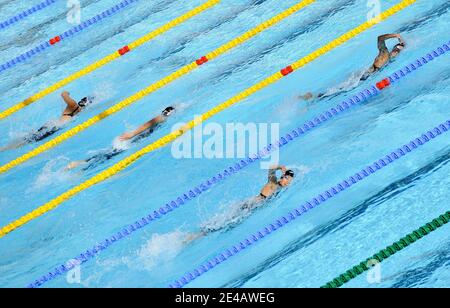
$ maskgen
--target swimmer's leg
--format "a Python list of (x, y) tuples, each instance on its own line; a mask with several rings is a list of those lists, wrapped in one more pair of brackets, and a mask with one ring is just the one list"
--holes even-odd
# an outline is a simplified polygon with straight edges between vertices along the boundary
[(89, 164), (82, 170), (85, 171), (90, 168), (94, 167), (106, 161), (111, 159), (117, 155), (123, 152), (123, 150), (113, 150), (108, 153), (103, 153), (95, 155), (90, 158), (86, 159), (87, 160), (74, 161), (67, 165), (67, 166), (64, 171), (69, 171), (79, 167), (79, 166), (87, 164)]
[(16, 142), (15, 142), (3, 147), (0, 147), (0, 152), (2, 152), (16, 149), (21, 147), (30, 142), (24, 141), (18, 141)]
[(186, 246), (187, 245), (199, 239), (207, 236), (207, 233), (204, 231), (200, 231), (202, 232), (192, 233), (188, 234), (184, 240), (183, 242)]
[(87, 171), (88, 169), (93, 168), (99, 165), (104, 163), (109, 160), (110, 160), (125, 151), (123, 150), (113, 149), (112, 151), (105, 153), (98, 154), (84, 161), (88, 165), (82, 169), (84, 170), (82, 171)]
[(298, 96), (298, 99), (306, 100), (310, 100), (314, 98), (314, 97), (313, 93), (309, 92), (308, 93), (301, 95)]
[(68, 171), (72, 170), (78, 167), (83, 164), (87, 163), (87, 162), (83, 160), (84, 161), (74, 161), (67, 165), (67, 167), (63, 170)]
[(320, 93), (316, 95), (310, 92), (307, 93), (302, 95), (297, 96), (299, 97), (297, 98), (306, 101), (311, 101), (317, 99), (321, 99), (327, 96), (325, 93)]

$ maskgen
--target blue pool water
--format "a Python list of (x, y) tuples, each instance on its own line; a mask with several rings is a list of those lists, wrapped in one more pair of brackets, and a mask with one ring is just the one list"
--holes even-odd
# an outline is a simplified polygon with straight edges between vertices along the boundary
[[(330, 121), (282, 149), (279, 160), (299, 173), (291, 186), (266, 206), (227, 231), (213, 234), (184, 247), (181, 240), (214, 218), (217, 223), (240, 201), (257, 194), (267, 179), (265, 170), (254, 164), (177, 210), (101, 253), (81, 267), (81, 284), (69, 284), (63, 276), (44, 285), (48, 287), (163, 287), (308, 200), (400, 146), (450, 118), (450, 57), (446, 54), (365, 103)], [(237, 48), (45, 153), (0, 176), (0, 225), (4, 226), (169, 132), (173, 124), (190, 120), (365, 21), (368, 9), (366, 0), (320, 0)], [(317, 287), (449, 209), (450, 185), (450, 136), (445, 134), (337, 196), (191, 283), (191, 287)], [(234, 159), (174, 159), (169, 146), (148, 154), (121, 173), (65, 202), (61, 206), (0, 239), (0, 287), (23, 287), (58, 266), (234, 163)], [(448, 41), (450, 24), (450, 3), (446, 0), (418, 0), (415, 4), (365, 32), (298, 71), (209, 120), (218, 123), (280, 123), (280, 133), (284, 134)], [(298, 2), (294, 0), (223, 0), (221, 3), (137, 49), (126, 56), (65, 87), (75, 98), (94, 93), (98, 102), (67, 126), (71, 128)], [(0, 74), (0, 111), (9, 107), (202, 3), (202, 1), (141, 0), (114, 16), (33, 59)], [(346, 287), (445, 287), (450, 285), (450, 226), (445, 226), (382, 263), (382, 281), (378, 284), (368, 284), (365, 274), (353, 280)], [(0, 64), (71, 27), (65, 20), (65, 0), (0, 32)], [(116, 136), (158, 114), (169, 104), (181, 107), (179, 112), (149, 139), (135, 146), (125, 154), (84, 173), (62, 171), (69, 161), (85, 158), (109, 147)], [(57, 117), (62, 109), (60, 90), (0, 122), (0, 147)], [(379, 34), (400, 32), (408, 43), (406, 51), (380, 73), (354, 88), (350, 86), (356, 80), (353, 74), (369, 66), (376, 55), (376, 39)], [(330, 90), (344, 82), (350, 91), (307, 105), (296, 98), (300, 93)], [(116, 4), (118, 0), (82, 1), (82, 18), (86, 19)], [(0, 1), (0, 21), (33, 5), (30, 1)], [(30, 144), (21, 149), (0, 153), (1, 165), (36, 147)], [(382, 1), (383, 11), (400, 1)]]

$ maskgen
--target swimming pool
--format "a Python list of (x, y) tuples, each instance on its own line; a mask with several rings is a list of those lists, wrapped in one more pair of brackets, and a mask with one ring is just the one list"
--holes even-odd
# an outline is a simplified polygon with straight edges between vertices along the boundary
[[(184, 247), (181, 242), (186, 232), (193, 232), (213, 217), (217, 218), (242, 200), (257, 194), (266, 180), (266, 172), (256, 164), (249, 166), (192, 201), (114, 245), (81, 266), (81, 284), (69, 284), (64, 277), (55, 278), (44, 286), (53, 287), (164, 287), (217, 254), (376, 160), (450, 118), (448, 56), (445, 55), (371, 99), (315, 129), (280, 151), (280, 162), (303, 174), (282, 194), (226, 232), (216, 233)], [(318, 287), (377, 251), (448, 210), (450, 148), (448, 135), (440, 137), (339, 195), (193, 281), (189, 287)], [(81, 159), (109, 147), (116, 136), (156, 115), (169, 104), (177, 105), (181, 111), (152, 136), (152, 141), (169, 133), (172, 124), (193, 118), (366, 21), (367, 1), (338, 0), (315, 2), (227, 53), (59, 145), (0, 176), (0, 225), (5, 225), (52, 199), (149, 143), (142, 142), (123, 155), (85, 172), (63, 172), (64, 166), (71, 160)], [(163, 147), (145, 156), (117, 175), (75, 196), (57, 208), (0, 239), (0, 287), (24, 287), (46, 273), (233, 164), (237, 159), (174, 159), (170, 147)], [(276, 83), (212, 118), (215, 123), (279, 123), (283, 135), (448, 41), (450, 4), (445, 0), (419, 1)], [(100, 102), (75, 119), (70, 127), (82, 122), (293, 5), (299, 1), (223, 1), (125, 56), (64, 87), (78, 98), (92, 92)], [(9, 107), (105, 55), (204, 2), (195, 0), (188, 3), (175, 1), (137, 1), (125, 9), (33, 59), (0, 74), (1, 110)], [(348, 287), (443, 287), (449, 285), (448, 225), (383, 262), (381, 283), (370, 284), (363, 275), (347, 283)], [(70, 27), (65, 20), (65, 0), (1, 31), (0, 64)], [(62, 110), (58, 90), (0, 122), (0, 146), (41, 125)], [(400, 32), (409, 44), (407, 50), (379, 74), (351, 89), (352, 73), (367, 68), (376, 54), (376, 39), (379, 34)], [(296, 98), (301, 93), (329, 90), (342, 83), (349, 83), (347, 92), (308, 105)], [(82, 17), (87, 18), (116, 5), (118, 1), (83, 1)], [(1, 21), (25, 9), (30, 3), (0, 1)], [(29, 145), (21, 149), (1, 153), (0, 164), (4, 164), (34, 148)], [(383, 1), (383, 11), (400, 1)]]

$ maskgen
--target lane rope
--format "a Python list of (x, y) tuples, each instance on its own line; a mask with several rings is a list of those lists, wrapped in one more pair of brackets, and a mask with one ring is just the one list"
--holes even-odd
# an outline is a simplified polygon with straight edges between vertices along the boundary
[[(117, 233), (96, 244), (92, 248), (88, 249), (73, 259), (79, 265), (88, 261), (118, 241), (128, 237), (148, 225), (153, 221), (157, 220), (163, 217), (209, 190), (253, 163), (258, 161), (268, 155), (276, 149), (283, 146), (301, 136), (317, 128), (327, 121), (340, 114), (358, 105), (379, 94), (382, 90), (386, 88), (384, 79), (376, 84), (382, 89), (379, 90), (377, 86), (373, 86), (362, 91), (358, 94), (305, 123), (283, 137), (274, 144), (267, 147), (251, 157), (242, 160), (179, 196), (153, 212), (129, 225)], [(392, 84), (396, 83), (406, 76), (422, 67), (437, 57), (449, 51), (450, 51), (450, 42), (439, 47), (389, 76), (388, 78)], [(29, 287), (37, 287), (46, 282), (54, 279), (72, 269), (71, 264), (64, 264), (57, 267), (51, 272), (42, 276), (29, 285)]]
[(112, 16), (124, 9), (129, 7), (129, 5), (139, 0), (125, 0), (103, 12), (72, 28), (44, 42), (39, 44), (35, 47), (24, 53), (10, 60), (5, 63), (0, 65), (0, 73), (12, 68), (19, 64), (39, 55), (44, 51), (53, 46), (63, 41), (72, 37), (76, 34), (90, 27), (98, 22), (103, 20), (108, 17)]
[(27, 17), (48, 7), (55, 3), (56, 3), (57, 0), (46, 0), (28, 9), (27, 9), (20, 13), (2, 22), (0, 22), (0, 30), (6, 29), (8, 27), (26, 18)]
[[(249, 40), (261, 32), (273, 26), (303, 8), (317, 0), (304, 0), (259, 25), (225, 44), (206, 55), (201, 57), (195, 61), (182, 67), (178, 70), (154, 83), (95, 116), (78, 125), (36, 148), (25, 154), (9, 162), (4, 165), (0, 166), (0, 173), (4, 173), (11, 169), (44, 152), (71, 138), (104, 119), (116, 113), (142, 99), (152, 93), (164, 87), (201, 66)], [(125, 47), (122, 51), (123, 53), (128, 52), (129, 48)]]
[(435, 138), (443, 135), (450, 130), (450, 119), (445, 122), (432, 129), (376, 161), (355, 174), (313, 198), (287, 214), (279, 218), (265, 227), (247, 237), (242, 241), (214, 257), (183, 276), (169, 286), (173, 288), (179, 288), (183, 287), (242, 251), (247, 249), (254, 244), (290, 223), (325, 202), (375, 173), (399, 159), (405, 156)]
[(338, 288), (367, 271), (371, 268), (371, 264), (373, 264), (373, 259), (380, 263), (400, 251), (422, 238), (446, 224), (450, 221), (450, 211), (447, 212), (434, 219), (390, 245), (380, 251), (364, 261), (361, 262), (337, 277), (320, 288)]
[(0, 113), (0, 120), (4, 119), (8, 117), (29, 105), (43, 98), (61, 88), (82, 77), (87, 75), (111, 62), (116, 60), (127, 54), (131, 51), (161, 35), (173, 28), (181, 24), (204, 11), (218, 4), (222, 0), (210, 0), (188, 12), (183, 15), (178, 17), (162, 26), (150, 32), (138, 39), (126, 45), (97, 61), (72, 74), (50, 86), (27, 98), (21, 102), (1, 112)]
[[(303, 66), (347, 41), (369, 28), (416, 2), (416, 0), (404, 0), (378, 16), (364, 23), (324, 46), (320, 48), (311, 54), (301, 59), (290, 66), (257, 83), (251, 87), (186, 124), (185, 126), (161, 138), (138, 151), (105, 170), (92, 177), (79, 185), (72, 188), (50, 201), (0, 229), (0, 238), (44, 214), (56, 208), (62, 203), (89, 188), (109, 178), (123, 170), (145, 155), (162, 147), (170, 143), (181, 136), (187, 131), (218, 113), (230, 107), (240, 101), (288, 75), (295, 69), (298, 69)], [(122, 103), (126, 104), (127, 100)], [(210, 59), (208, 55), (206, 59)]]

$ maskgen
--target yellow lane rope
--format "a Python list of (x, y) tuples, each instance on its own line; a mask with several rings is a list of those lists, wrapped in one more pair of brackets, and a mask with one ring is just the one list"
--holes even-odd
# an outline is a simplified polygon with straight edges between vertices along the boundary
[(0, 238), (42, 215), (56, 208), (62, 203), (89, 188), (109, 178), (123, 170), (143, 156), (164, 146), (170, 143), (181, 136), (187, 131), (218, 113), (228, 108), (251, 95), (279, 80), (293, 71), (302, 67), (339, 46), (368, 29), (416, 2), (418, 0), (403, 0), (378, 16), (364, 23), (299, 60), (291, 65), (259, 82), (228, 100), (212, 109), (188, 123), (184, 127), (161, 138), (105, 170), (101, 172), (77, 186), (76, 186), (24, 216), (0, 229)]
[(70, 83), (88, 74), (119, 58), (128, 52), (139, 47), (145, 43), (168, 31), (174, 27), (179, 25), (217, 4), (222, 0), (210, 0), (188, 12), (183, 15), (176, 18), (157, 29), (152, 31), (124, 47), (112, 53), (67, 77), (31, 96), (19, 103), (1, 112), (0, 113), (0, 120), (4, 119), (31, 104), (39, 100)]
[[(0, 173), (4, 173), (13, 168), (38, 155), (52, 148), (66, 140), (78, 134), (89, 127), (119, 111), (138, 101), (153, 92), (165, 86), (197, 68), (203, 64), (223, 54), (245, 42), (256, 35), (280, 22), (294, 13), (316, 1), (317, 0), (305, 0), (300, 2), (279, 14), (264, 22), (240, 36), (223, 45), (210, 53), (191, 63), (140, 91), (86, 121), (49, 141), (21, 156), (9, 162), (4, 165), (0, 166)], [(121, 49), (122, 53), (127, 51)]]

